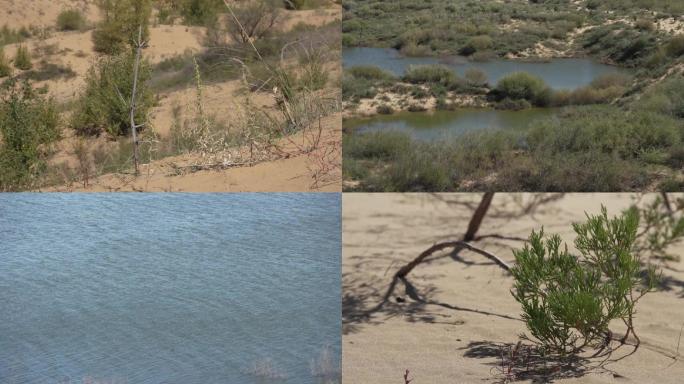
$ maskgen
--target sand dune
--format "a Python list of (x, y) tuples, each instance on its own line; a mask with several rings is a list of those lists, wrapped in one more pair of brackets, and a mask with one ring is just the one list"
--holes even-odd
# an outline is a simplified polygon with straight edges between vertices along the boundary
[[(345, 384), (400, 384), (405, 370), (409, 369), (415, 383), (439, 384), (501, 382), (497, 372), (500, 362), (498, 344), (518, 342), (519, 335), (527, 330), (519, 319), (520, 307), (510, 294), (512, 279), (482, 257), (465, 251), (460, 254), (464, 263), (446, 257), (418, 266), (409, 277), (421, 295), (442, 305), (422, 304), (411, 299), (400, 285), (388, 304), (369, 318), (356, 317), (379, 302), (396, 270), (435, 242), (460, 239), (479, 196), (466, 194), (442, 195), (398, 195), (344, 194), (343, 199), (343, 375)], [(680, 383), (684, 374), (684, 346), (680, 347), (678, 361), (671, 358), (676, 354), (677, 340), (684, 321), (684, 260), (663, 269), (663, 290), (645, 296), (638, 305), (636, 327), (643, 344), (634, 355), (578, 377), (555, 380), (559, 383)], [(596, 213), (604, 203), (612, 214), (617, 213), (632, 202), (632, 195), (571, 194), (543, 205), (528, 214), (521, 214), (524, 204), (531, 196), (496, 194), (489, 214), (482, 224), (479, 235), (496, 234), (526, 238), (532, 230), (543, 226), (548, 233), (558, 233), (567, 241), (573, 240), (570, 222), (583, 220), (585, 211)], [(514, 261), (511, 248), (521, 246), (522, 242), (490, 238), (478, 241), (477, 245), (498, 255), (508, 262)], [(615, 352), (613, 359), (626, 355), (633, 348), (625, 347)], [(684, 244), (679, 244), (671, 253), (684, 255)], [(616, 333), (625, 330), (618, 323), (611, 326)]]

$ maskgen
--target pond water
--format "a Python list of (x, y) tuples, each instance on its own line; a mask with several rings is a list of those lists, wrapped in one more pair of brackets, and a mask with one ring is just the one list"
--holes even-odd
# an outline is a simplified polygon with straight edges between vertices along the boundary
[(343, 49), (343, 67), (349, 67), (363, 65), (374, 65), (401, 76), (410, 65), (433, 64), (445, 64), (461, 76), (470, 68), (478, 68), (486, 73), (490, 84), (495, 84), (500, 79), (510, 73), (521, 71), (528, 72), (542, 78), (551, 87), (555, 89), (573, 89), (587, 85), (594, 79), (602, 75), (623, 71), (618, 67), (601, 64), (590, 59), (580, 58), (562, 58), (554, 59), (544, 62), (527, 62), (514, 60), (498, 59), (485, 62), (473, 62), (462, 56), (440, 57), (404, 57), (397, 50), (388, 48), (378, 48), (359, 47)]
[(312, 376), (309, 364), (327, 344), (338, 362), (341, 348), (340, 197), (336, 194), (0, 194), (0, 383), (82, 383), (85, 378), (107, 383), (194, 384), (221, 383), (257, 384), (266, 382), (247, 373), (254, 362), (270, 359), (274, 368), (288, 378), (269, 382), (300, 384), (319, 384), (323, 380)]
[(344, 121), (345, 128), (350, 128), (355, 132), (361, 133), (383, 131), (397, 131), (409, 133), (414, 139), (425, 141), (433, 141), (445, 139), (478, 130), (525, 129), (534, 121), (554, 116), (558, 109), (552, 108), (536, 108), (519, 111), (511, 111), (488, 109), (465, 108), (452, 111), (441, 111), (413, 113), (409, 112), (402, 112), (391, 115), (379, 115), (369, 118), (358, 118), (348, 119)]

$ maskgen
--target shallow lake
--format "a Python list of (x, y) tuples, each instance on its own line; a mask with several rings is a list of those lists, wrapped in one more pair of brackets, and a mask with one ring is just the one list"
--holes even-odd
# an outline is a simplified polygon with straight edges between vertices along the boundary
[(318, 384), (321, 380), (312, 376), (309, 364), (327, 344), (340, 361), (340, 254), (341, 250), (340, 197), (336, 194), (241, 194), (1, 194), (0, 202), (0, 383), (82, 383), (85, 377), (108, 383), (165, 383), (192, 384), (225, 383), (253, 384), (266, 382), (247, 373), (254, 362), (268, 359), (288, 379), (268, 382), (299, 384)]
[(620, 68), (599, 63), (590, 59), (578, 58), (565, 58), (553, 59), (543, 62), (528, 62), (513, 60), (498, 59), (485, 62), (473, 62), (462, 56), (440, 57), (404, 57), (397, 50), (388, 48), (378, 48), (359, 47), (343, 49), (343, 67), (349, 67), (363, 65), (374, 65), (401, 76), (410, 65), (433, 64), (445, 64), (462, 76), (468, 68), (478, 68), (486, 73), (490, 84), (494, 84), (500, 79), (510, 73), (521, 71), (528, 72), (542, 78), (551, 87), (555, 89), (573, 89), (587, 85), (594, 79), (602, 75), (623, 71)]
[(536, 108), (519, 111), (512, 111), (488, 109), (464, 108), (453, 111), (416, 112), (402, 112), (391, 115), (378, 115), (368, 118), (358, 118), (348, 119), (344, 121), (345, 128), (350, 128), (355, 132), (359, 133), (383, 131), (398, 131), (408, 133), (415, 139), (423, 141), (433, 141), (452, 137), (478, 130), (525, 129), (532, 123), (538, 120), (554, 116), (558, 109), (552, 108)]

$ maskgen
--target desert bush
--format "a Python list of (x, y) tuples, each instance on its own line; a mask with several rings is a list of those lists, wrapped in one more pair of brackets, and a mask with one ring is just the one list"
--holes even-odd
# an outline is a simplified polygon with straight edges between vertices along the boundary
[[(133, 69), (135, 58), (134, 52), (125, 52), (117, 56), (105, 57), (91, 67), (86, 76), (86, 88), (77, 101), (77, 106), (71, 119), (71, 126), (78, 133), (84, 135), (97, 135), (104, 131), (112, 136), (126, 135), (130, 133), (129, 105), (132, 89)], [(135, 118), (138, 124), (146, 122), (149, 109), (153, 104), (153, 97), (147, 84), (150, 78), (150, 69), (146, 61), (142, 60), (140, 64), (136, 101), (137, 99)]]
[(19, 45), (17, 49), (14, 61), (14, 66), (19, 69), (24, 70), (29, 70), (32, 68), (31, 57), (30, 53), (27, 47), (23, 45)]
[(57, 18), (57, 29), (61, 31), (73, 31), (80, 30), (85, 27), (86, 20), (82, 13), (77, 9), (68, 9), (60, 12)]
[(394, 109), (390, 106), (385, 104), (383, 104), (376, 107), (376, 109), (377, 113), (380, 114), (389, 115), (394, 113)]
[(403, 80), (409, 83), (416, 84), (438, 84), (443, 86), (447, 89), (455, 89), (461, 86), (462, 82), (454, 72), (448, 67), (441, 65), (410, 65), (403, 76)]
[(217, 20), (218, 14), (225, 10), (225, 6), (222, 0), (183, 0), (180, 4), (180, 12), (184, 22), (187, 25), (195, 25), (206, 26), (214, 24)]
[(139, 28), (142, 27), (142, 34), (143, 40), (147, 40), (149, 36), (149, 18), (151, 14), (151, 0), (104, 0), (98, 3), (103, 15), (103, 20), (93, 32), (92, 37), (95, 51), (110, 55), (116, 55), (122, 53), (128, 45), (132, 46), (137, 39)]
[(533, 232), (524, 248), (514, 251), (516, 264), (511, 271), (515, 279), (512, 295), (522, 305), (523, 317), (530, 332), (548, 352), (563, 355), (578, 353), (585, 346), (598, 347), (609, 334), (608, 327), (612, 320), (623, 320), (633, 333), (632, 319), (637, 301), (654, 287), (654, 270), (650, 268), (648, 276), (643, 276), (641, 255), (634, 250), (639, 222), (638, 212), (634, 209), (624, 212), (621, 216), (610, 218), (603, 207), (600, 215), (588, 215), (585, 223), (574, 224), (573, 228), (577, 236), (574, 244), (580, 255), (570, 254), (567, 246), (563, 247), (560, 235), (545, 236), (543, 231)]
[(551, 90), (542, 79), (528, 73), (522, 72), (517, 72), (506, 76), (498, 82), (495, 90), (497, 99), (503, 99), (508, 98), (514, 100), (526, 100), (534, 105), (542, 107), (549, 105), (551, 96)]
[(1, 45), (0, 47), (0, 78), (10, 76), (12, 73), (12, 69), (10, 65), (9, 61), (6, 56), (2, 47)]
[(485, 72), (477, 68), (470, 68), (465, 72), (464, 77), (465, 79), (470, 86), (481, 87), (487, 85), (488, 80)]
[(490, 49), (493, 45), (493, 41), (491, 37), (486, 35), (481, 35), (479, 36), (475, 36), (469, 39), (465, 46), (462, 47), (460, 51), (462, 55), (471, 55), (477, 52), (485, 51)]
[(234, 7), (233, 11), (242, 28), (232, 17), (228, 23), (228, 32), (234, 40), (244, 44), (258, 40), (274, 32), (273, 30), (279, 15), (279, 13), (274, 0), (255, 0), (257, 1), (244, 2)]
[(664, 49), (668, 55), (672, 57), (678, 57), (684, 54), (684, 34), (680, 34), (672, 37), (667, 43)]
[(50, 145), (60, 137), (59, 122), (59, 115), (53, 99), (46, 99), (37, 94), (26, 81), (20, 86), (11, 80), (7, 90), (1, 93), (0, 104), (0, 190), (7, 191), (14, 191), (29, 188), (36, 183), (38, 178), (45, 169), (50, 150)]
[(356, 78), (362, 78), (368, 80), (388, 80), (393, 78), (392, 74), (378, 67), (374, 66), (357, 66), (349, 68), (345, 71)]

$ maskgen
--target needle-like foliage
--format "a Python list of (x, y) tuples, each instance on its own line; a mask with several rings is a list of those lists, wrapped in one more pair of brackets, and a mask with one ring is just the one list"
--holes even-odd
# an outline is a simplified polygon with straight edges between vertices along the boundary
[(574, 245), (580, 255), (571, 254), (558, 235), (546, 236), (543, 231), (533, 232), (523, 249), (514, 251), (516, 265), (512, 270), (515, 282), (512, 294), (522, 306), (524, 319), (530, 332), (548, 352), (563, 355), (580, 351), (585, 346), (600, 346), (610, 334), (608, 327), (611, 321), (617, 319), (623, 320), (628, 328), (625, 338), (631, 333), (636, 337), (633, 326), (633, 319), (636, 304), (641, 297), (653, 289), (656, 280), (654, 268), (647, 268), (648, 273), (644, 274), (641, 256), (636, 250), (637, 231), (639, 224), (639, 212), (635, 209), (628, 210), (619, 216), (610, 219), (603, 207), (600, 215), (587, 215), (587, 222), (574, 224), (573, 228), (577, 236)]

